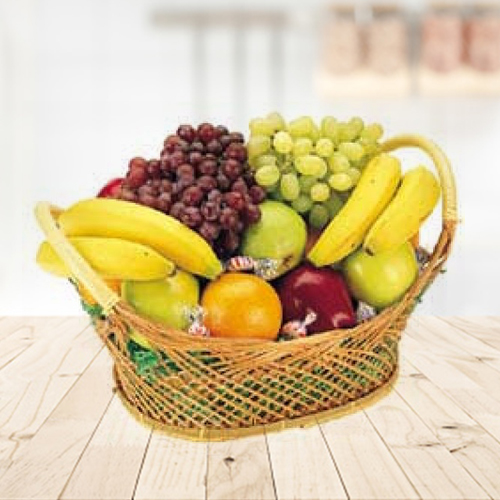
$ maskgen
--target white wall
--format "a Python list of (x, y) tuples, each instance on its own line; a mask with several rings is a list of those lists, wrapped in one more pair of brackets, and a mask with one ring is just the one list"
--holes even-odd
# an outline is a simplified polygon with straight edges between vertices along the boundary
[[(80, 313), (79, 304), (69, 284), (42, 273), (33, 262), (37, 247), (42, 238), (31, 212), (36, 201), (44, 199), (64, 207), (77, 199), (92, 196), (107, 179), (123, 173), (129, 158), (136, 155), (157, 156), (164, 137), (182, 121), (214, 120), (245, 130), (247, 119), (276, 107), (276, 94), (271, 83), (276, 72), (269, 51), (270, 33), (255, 27), (246, 34), (247, 59), (242, 70), (245, 85), (237, 87), (232, 65), (234, 60), (234, 33), (230, 28), (208, 34), (206, 45), (210, 72), (204, 87), (205, 112), (196, 107), (191, 31), (183, 28), (163, 30), (151, 26), (151, 6), (164, 5), (168, 2), (101, 0), (0, 0), (0, 314), (59, 314)], [(410, 131), (428, 135), (441, 144), (453, 162), (457, 178), (462, 221), (447, 272), (430, 291), (419, 311), (438, 314), (500, 314), (497, 286), (500, 281), (500, 217), (500, 100), (492, 98), (434, 99), (415, 96), (410, 99), (347, 99), (325, 103), (315, 96), (312, 81), (316, 41), (303, 16), (297, 15), (295, 28), (284, 33), (283, 71), (285, 82), (277, 104), (287, 116), (332, 114), (345, 118), (355, 114), (384, 124), (388, 134)], [(431, 244), (439, 228), (439, 214), (427, 225), (424, 240)], [(298, 2), (287, 7), (293, 16)]]

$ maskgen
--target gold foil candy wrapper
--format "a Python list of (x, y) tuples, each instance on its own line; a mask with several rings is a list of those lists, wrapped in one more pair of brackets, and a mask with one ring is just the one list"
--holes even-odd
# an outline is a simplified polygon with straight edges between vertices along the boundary
[(199, 337), (209, 337), (210, 333), (209, 329), (204, 325), (203, 321), (206, 314), (203, 308), (200, 305), (190, 308), (186, 311), (187, 317), (189, 321), (188, 334)]
[(236, 256), (228, 260), (226, 264), (226, 270), (229, 271), (236, 272), (253, 271), (255, 275), (256, 275), (267, 281), (277, 278), (280, 264), (279, 260), (267, 258), (256, 259), (248, 256)]
[(357, 324), (362, 323), (367, 321), (371, 319), (377, 315), (376, 309), (366, 303), (359, 300), (358, 306), (356, 310), (356, 314)]
[(307, 327), (314, 322), (317, 318), (317, 314), (313, 311), (309, 311), (305, 317), (303, 321), (297, 320), (290, 321), (284, 324), (281, 330), (280, 335), (282, 338), (287, 340), (291, 339), (302, 338), (307, 336)]

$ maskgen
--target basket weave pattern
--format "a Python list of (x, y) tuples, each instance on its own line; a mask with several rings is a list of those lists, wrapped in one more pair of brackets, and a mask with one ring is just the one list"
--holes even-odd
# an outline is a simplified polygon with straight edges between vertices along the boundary
[[(287, 342), (274, 342), (243, 339), (222, 339), (193, 337), (184, 332), (172, 330), (137, 315), (126, 303), (115, 296), (72, 248), (51, 217), (38, 216), (49, 240), (74, 272), (75, 278), (91, 290), (107, 314), (95, 322), (96, 330), (114, 358), (114, 375), (119, 395), (132, 413), (144, 422), (172, 434), (193, 439), (224, 439), (252, 433), (264, 426), (281, 428), (310, 423), (360, 404), (384, 388), (397, 373), (399, 340), (408, 318), (420, 297), (439, 272), (449, 254), (456, 226), (455, 189), (452, 175), (446, 158), (433, 143), (408, 136), (401, 136), (385, 143), (384, 148), (388, 151), (404, 146), (420, 147), (431, 156), (439, 173), (443, 192), (443, 222), (441, 234), (429, 261), (402, 300), (370, 320), (351, 329), (335, 330)], [(155, 361), (146, 373), (140, 373), (130, 354), (128, 340), (130, 331), (139, 332), (154, 347)]]

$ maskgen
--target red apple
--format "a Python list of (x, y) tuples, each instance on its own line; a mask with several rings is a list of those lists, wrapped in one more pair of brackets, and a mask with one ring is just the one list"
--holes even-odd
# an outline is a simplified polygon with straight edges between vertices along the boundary
[(122, 185), (124, 180), (123, 178), (114, 178), (105, 185), (99, 192), (97, 196), (107, 198), (112, 198), (117, 196)]
[(340, 328), (352, 327), (356, 325), (356, 318), (351, 298), (341, 273), (330, 268), (317, 268), (310, 264), (306, 263), (286, 274), (277, 284), (277, 290), (283, 306), (283, 322), (294, 320), (303, 320), (309, 311), (315, 312), (317, 316), (316, 320), (308, 326), (308, 334)]

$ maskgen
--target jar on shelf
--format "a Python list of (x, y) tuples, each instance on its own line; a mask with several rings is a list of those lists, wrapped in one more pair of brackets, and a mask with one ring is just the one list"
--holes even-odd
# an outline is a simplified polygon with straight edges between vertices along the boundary
[(359, 68), (362, 63), (362, 49), (361, 30), (356, 18), (356, 8), (352, 5), (337, 5), (330, 8), (324, 21), (324, 25), (322, 47), (322, 53), (323, 65), (327, 71), (336, 74), (342, 74), (349, 73)]
[(393, 4), (377, 5), (372, 7), (372, 19), (366, 28), (366, 49), (367, 65), (373, 70), (379, 73), (390, 74), (408, 66), (408, 46), (409, 30), (407, 21), (401, 8)]
[(500, 71), (500, 4), (486, 4), (476, 5), (473, 9), (465, 24), (465, 49), (466, 59), (469, 65), (478, 71), (487, 72), (493, 72)]
[(421, 58), (424, 66), (437, 72), (445, 73), (453, 71), (461, 66), (463, 58), (463, 20), (459, 5), (453, 3), (449, 4), (432, 4), (424, 15), (422, 22), (421, 35)]

